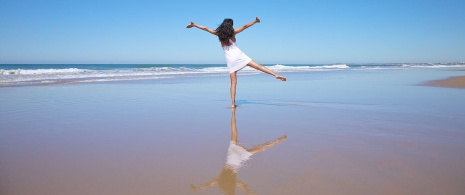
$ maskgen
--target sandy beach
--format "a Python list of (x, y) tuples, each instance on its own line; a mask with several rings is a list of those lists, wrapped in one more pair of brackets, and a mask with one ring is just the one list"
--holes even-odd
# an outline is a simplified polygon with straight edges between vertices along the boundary
[(428, 82), (424, 85), (440, 87), (460, 88), (465, 88), (465, 76), (456, 76), (458, 77), (453, 77), (445, 79), (440, 80), (436, 80)]
[[(229, 77), (217, 77), (168, 79), (0, 88), (0, 194), (244, 194), (248, 193), (268, 194), (464, 194), (465, 168), (465, 103), (465, 89), (420, 86), (427, 81), (458, 76), (459, 71), (427, 70), (355, 71), (294, 73), (284, 73), (289, 79), (284, 84), (264, 74), (239, 76), (237, 98), (239, 107), (233, 112), (229, 107)], [(246, 160), (235, 165), (229, 157), (231, 147), (250, 155)], [(237, 138), (237, 145), (231, 145), (232, 138)], [(464, 77), (451, 79), (460, 83)]]

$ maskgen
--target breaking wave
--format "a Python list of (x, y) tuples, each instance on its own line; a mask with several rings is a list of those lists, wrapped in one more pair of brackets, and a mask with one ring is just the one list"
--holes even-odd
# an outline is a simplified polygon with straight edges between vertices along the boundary
[[(221, 76), (228, 75), (228, 69), (226, 65), (187, 65), (90, 65), (38, 65), (34, 66), (26, 65), (0, 65), (0, 86), (29, 85), (35, 85), (61, 83), (86, 82), (98, 82), (113, 81), (136, 80), (170, 78), (194, 77)], [(277, 72), (305, 72), (328, 71), (361, 70), (395, 69), (404, 68), (465, 68), (465, 63), (451, 64), (362, 64), (354, 65), (340, 64), (318, 65), (288, 65), (278, 64), (265, 67)], [(238, 73), (244, 75), (257, 74), (261, 72), (247, 66)]]

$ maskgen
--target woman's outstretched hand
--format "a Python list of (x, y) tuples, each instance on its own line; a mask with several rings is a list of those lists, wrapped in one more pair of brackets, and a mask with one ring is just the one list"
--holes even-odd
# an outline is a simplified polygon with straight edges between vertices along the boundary
[(186, 28), (190, 28), (194, 27), (195, 24), (191, 21), (191, 23), (186, 26)]
[(257, 16), (255, 20), (256, 23), (260, 23), (260, 20)]

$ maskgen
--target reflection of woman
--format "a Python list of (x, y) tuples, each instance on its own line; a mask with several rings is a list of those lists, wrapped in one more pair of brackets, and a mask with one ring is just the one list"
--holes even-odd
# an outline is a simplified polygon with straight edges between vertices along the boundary
[(236, 124), (235, 109), (232, 109), (231, 126), (231, 138), (230, 145), (228, 149), (227, 159), (225, 165), (224, 165), (220, 174), (218, 177), (204, 184), (198, 186), (191, 185), (192, 190), (202, 189), (216, 185), (226, 194), (230, 195), (235, 193), (236, 186), (242, 189), (247, 193), (252, 193), (252, 192), (245, 183), (237, 179), (237, 174), (239, 170), (250, 157), (254, 154), (264, 151), (272, 146), (285, 140), (286, 138), (286, 134), (272, 141), (262, 144), (250, 149), (247, 149), (243, 146), (239, 144), (237, 139), (238, 135)]
[(236, 35), (255, 24), (260, 22), (260, 20), (257, 16), (255, 20), (250, 22), (239, 28), (233, 29), (233, 20), (229, 18), (224, 19), (221, 25), (215, 30), (210, 29), (204, 26), (198, 25), (192, 22), (185, 27), (190, 28), (195, 27), (208, 32), (218, 37), (225, 54), (226, 60), (230, 75), (231, 82), (231, 86), (230, 90), (232, 103), (231, 107), (236, 107), (235, 100), (236, 87), (237, 79), (236, 72), (248, 65), (249, 66), (266, 73), (271, 75), (280, 80), (286, 81), (286, 78), (255, 62), (237, 47), (236, 42)]

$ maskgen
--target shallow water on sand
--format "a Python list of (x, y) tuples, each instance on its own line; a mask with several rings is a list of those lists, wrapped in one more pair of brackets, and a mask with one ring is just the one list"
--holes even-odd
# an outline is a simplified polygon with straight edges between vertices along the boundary
[[(282, 83), (266, 75), (239, 76), (237, 97), (239, 106), (234, 113), (229, 108), (229, 78), (223, 77), (138, 81), (128, 82), (6, 88), (0, 89), (0, 194), (244, 194), (251, 191), (260, 194), (463, 194), (465, 177), (465, 103), (465, 90), (422, 86), (425, 81), (465, 74), (461, 71), (450, 71), (446, 69), (418, 69), (412, 70), (359, 71), (288, 73), (288, 82)], [(228, 169), (227, 157), (231, 139), (237, 136), (239, 147), (254, 152), (250, 159), (244, 161), (238, 169)], [(288, 137), (275, 143), (283, 134)]]

